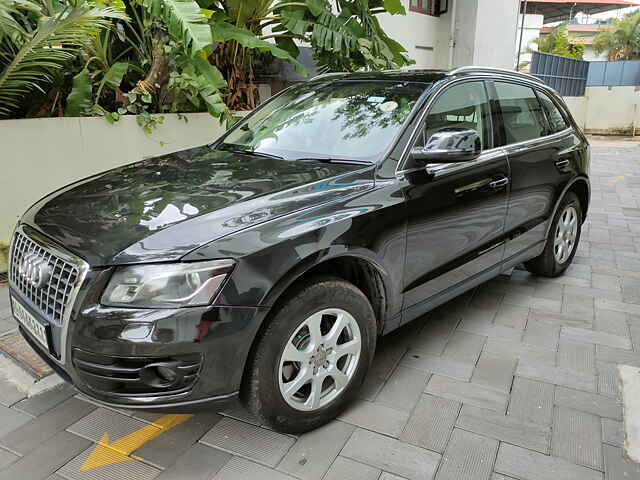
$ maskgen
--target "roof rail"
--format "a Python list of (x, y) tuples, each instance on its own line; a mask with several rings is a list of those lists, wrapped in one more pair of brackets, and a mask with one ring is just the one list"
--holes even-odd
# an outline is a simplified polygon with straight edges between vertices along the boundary
[(321, 78), (334, 76), (343, 75), (344, 75), (350, 72), (327, 72), (325, 73), (319, 74), (309, 78), (309, 82), (311, 80), (315, 80)]
[(461, 73), (472, 73), (476, 72), (481, 73), (503, 73), (520, 76), (539, 83), (544, 83), (541, 79), (532, 75), (525, 73), (519, 72), (512, 70), (494, 67), (470, 66), (463, 67), (457, 68), (449, 72), (449, 75), (453, 75)]

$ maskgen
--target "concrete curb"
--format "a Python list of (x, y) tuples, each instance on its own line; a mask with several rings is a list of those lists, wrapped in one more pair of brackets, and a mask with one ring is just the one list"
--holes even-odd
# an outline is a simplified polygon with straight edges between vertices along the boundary
[(13, 361), (12, 359), (5, 355), (0, 355), (0, 375), (29, 397), (52, 389), (64, 383), (64, 379), (55, 374), (50, 375), (38, 380), (32, 375)]
[(626, 365), (618, 365), (619, 377), (620, 377), (623, 407), (624, 433), (625, 438), (624, 447), (626, 454), (632, 461), (640, 463), (640, 368)]

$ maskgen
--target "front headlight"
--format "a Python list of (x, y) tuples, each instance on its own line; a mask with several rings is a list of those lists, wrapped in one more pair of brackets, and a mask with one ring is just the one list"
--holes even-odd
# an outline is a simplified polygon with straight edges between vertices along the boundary
[(210, 304), (233, 267), (234, 261), (229, 259), (201, 262), (187, 263), (139, 265), (119, 267), (113, 275), (103, 295), (101, 303), (107, 306), (112, 306), (146, 308), (173, 308), (185, 306), (200, 306)]

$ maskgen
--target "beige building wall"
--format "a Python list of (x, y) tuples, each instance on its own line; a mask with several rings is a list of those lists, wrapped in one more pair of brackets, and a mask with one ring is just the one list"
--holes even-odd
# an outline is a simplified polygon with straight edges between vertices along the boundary
[[(515, 60), (513, 46), (515, 42), (518, 0), (448, 0), (448, 12), (438, 17), (410, 11), (410, 0), (401, 0), (407, 12), (406, 16), (384, 14), (379, 17), (381, 25), (390, 36), (401, 43), (408, 51), (409, 56), (417, 62), (413, 68), (429, 68), (446, 69), (459, 66), (474, 65), (513, 68)], [(455, 27), (452, 31), (451, 24), (455, 17)]]
[(640, 131), (640, 92), (637, 87), (629, 86), (623, 86), (601, 87), (587, 87), (585, 94), (585, 130), (591, 133), (633, 135)]
[(640, 134), (640, 91), (636, 87), (622, 86), (606, 87), (605, 86), (587, 87), (584, 97), (565, 97), (564, 99), (580, 127), (588, 133), (611, 135), (633, 135)]
[(409, 11), (409, 0), (402, 0), (407, 12), (406, 16), (385, 14), (380, 16), (380, 23), (388, 35), (399, 42), (407, 49), (409, 57), (416, 61), (415, 68), (446, 68), (448, 60), (448, 48), (449, 36), (448, 27), (450, 23), (448, 19), (449, 14), (439, 17), (435, 17), (420, 13)]

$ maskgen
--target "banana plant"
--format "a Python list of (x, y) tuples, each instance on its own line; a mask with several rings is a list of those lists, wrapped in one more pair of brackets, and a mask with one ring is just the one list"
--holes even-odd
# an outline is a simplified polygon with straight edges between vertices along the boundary
[[(194, 0), (130, 0), (124, 4), (131, 20), (125, 24), (117, 25), (118, 36), (106, 31), (103, 35), (107, 40), (96, 39), (86, 50), (92, 52), (84, 69), (75, 76), (72, 90), (67, 99), (67, 115), (88, 114), (96, 113), (104, 115), (109, 121), (114, 121), (124, 114), (135, 114), (144, 130), (149, 133), (153, 127), (162, 121), (162, 116), (152, 116), (167, 111), (178, 112), (207, 110), (214, 116), (226, 118), (227, 112), (220, 90), (227, 86), (225, 79), (219, 70), (209, 61), (214, 41), (207, 17)], [(118, 54), (108, 53), (104, 45), (119, 44)]]
[(320, 71), (395, 68), (411, 63), (404, 48), (385, 34), (376, 17), (380, 13), (401, 14), (406, 13), (400, 0), (229, 0), (199, 0), (201, 4), (213, 12), (210, 18), (214, 39), (221, 45), (213, 54), (214, 63), (222, 70), (229, 85), (226, 103), (233, 109), (253, 109), (257, 103), (254, 73), (254, 64), (259, 53), (264, 53), (293, 63), (298, 72), (303, 72), (304, 67), (295, 60), (299, 55), (298, 44), (305, 43), (311, 46)]
[[(93, 4), (82, 2), (74, 2), (64, 5), (58, 11), (50, 12), (51, 4), (20, 1), (0, 0), (0, 31), (5, 32), (0, 37), (0, 118), (8, 116), (25, 106), (25, 101), (32, 92), (37, 91), (44, 92), (54, 80), (56, 74), (75, 59), (87, 39), (97, 36), (101, 30), (108, 29), (113, 18), (125, 19), (125, 14), (112, 7), (99, 7)], [(29, 10), (29, 15), (23, 14), (24, 10)]]

